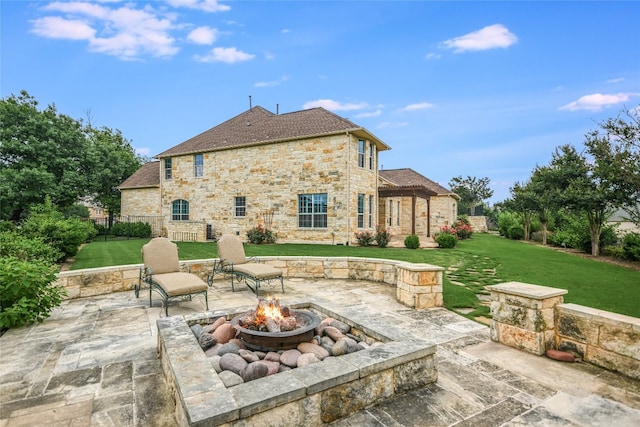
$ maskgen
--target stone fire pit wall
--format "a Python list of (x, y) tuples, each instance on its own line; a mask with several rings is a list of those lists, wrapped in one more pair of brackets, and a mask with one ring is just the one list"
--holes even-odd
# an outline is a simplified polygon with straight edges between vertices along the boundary
[(311, 302), (288, 304), (293, 309), (307, 309), (333, 317), (350, 325), (354, 334), (366, 339), (371, 338), (384, 344), (342, 356), (329, 358), (322, 362), (280, 373), (229, 388), (225, 387), (197, 342), (189, 326), (195, 323), (206, 324), (221, 316), (228, 319), (246, 311), (248, 306), (231, 313), (212, 312), (186, 317), (178, 316), (158, 319), (158, 345), (164, 373), (176, 400), (176, 418), (182, 426), (239, 426), (258, 425), (262, 427), (279, 426), (318, 426), (335, 421), (393, 396), (436, 381), (435, 346), (409, 338), (407, 332), (391, 326), (377, 324), (374, 316), (359, 319), (356, 312), (336, 312)]

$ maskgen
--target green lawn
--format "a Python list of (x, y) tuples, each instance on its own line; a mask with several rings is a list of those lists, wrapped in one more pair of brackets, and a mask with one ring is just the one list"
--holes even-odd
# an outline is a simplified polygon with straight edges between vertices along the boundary
[[(410, 250), (402, 248), (388, 248), (298, 244), (246, 245), (247, 256), (289, 255), (294, 256), (345, 256), (383, 258), (438, 265), (447, 269), (444, 282), (444, 299), (446, 307), (457, 311), (465, 308), (474, 310), (465, 314), (471, 318), (481, 315), (488, 316), (488, 307), (480, 301), (486, 293), (484, 286), (502, 282), (517, 281), (566, 289), (570, 292), (564, 297), (566, 301), (640, 318), (640, 271), (575, 256), (525, 242), (509, 240), (486, 234), (474, 234), (472, 239), (459, 242), (455, 249), (445, 250)], [(76, 269), (142, 263), (140, 248), (148, 239), (89, 243), (80, 250), (72, 267)], [(178, 242), (180, 258), (184, 260), (217, 258), (217, 247), (215, 243)]]

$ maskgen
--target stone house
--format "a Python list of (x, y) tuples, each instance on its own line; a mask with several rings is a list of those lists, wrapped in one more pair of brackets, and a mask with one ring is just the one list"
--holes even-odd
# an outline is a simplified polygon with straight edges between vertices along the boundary
[[(230, 233), (245, 237), (247, 231), (259, 225), (277, 232), (278, 242), (302, 243), (353, 244), (355, 231), (375, 231), (376, 224), (386, 224), (387, 193), (379, 192), (395, 185), (393, 178), (383, 178), (388, 171), (378, 171), (378, 155), (391, 148), (366, 129), (322, 108), (316, 108), (277, 115), (257, 105), (232, 118), (157, 155), (157, 161), (147, 163), (118, 187), (121, 192), (121, 215), (159, 215), (164, 218), (163, 234), (174, 240), (207, 241), (217, 234)], [(404, 221), (415, 221), (416, 232), (432, 233), (439, 225), (455, 220), (455, 209), (446, 211), (451, 215), (445, 219), (445, 210), (433, 206), (441, 204), (439, 198), (455, 201), (454, 194), (412, 171), (414, 176), (421, 177), (422, 181), (416, 185), (425, 187), (417, 196), (420, 200), (411, 218), (408, 204), (412, 196), (389, 193), (394, 201), (401, 201), (401, 226), (392, 225), (399, 230), (408, 229)]]

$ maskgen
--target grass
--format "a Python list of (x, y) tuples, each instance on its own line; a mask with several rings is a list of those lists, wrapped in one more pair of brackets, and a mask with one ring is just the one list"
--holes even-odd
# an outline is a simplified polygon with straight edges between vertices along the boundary
[[(344, 256), (382, 258), (439, 265), (446, 269), (443, 292), (445, 306), (470, 318), (489, 315), (489, 309), (483, 301), (488, 293), (483, 286), (503, 282), (516, 281), (566, 289), (565, 301), (640, 318), (640, 271), (609, 264), (556, 251), (550, 248), (518, 241), (514, 241), (487, 234), (474, 234), (472, 239), (459, 242), (455, 249), (441, 250), (412, 250), (401, 248), (387, 248), (298, 244), (246, 245), (247, 256)], [(71, 269), (77, 269), (142, 263), (140, 249), (147, 239), (104, 242), (94, 242), (82, 247)], [(178, 242), (180, 260), (217, 258), (217, 247), (215, 243)]]

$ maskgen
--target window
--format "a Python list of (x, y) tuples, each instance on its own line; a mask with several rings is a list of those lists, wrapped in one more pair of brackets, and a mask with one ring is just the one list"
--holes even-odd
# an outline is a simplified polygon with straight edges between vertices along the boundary
[(244, 196), (238, 196), (240, 197), (235, 197), (235, 216), (238, 217), (242, 217), (246, 216), (246, 197)]
[(400, 210), (401, 202), (399, 201), (397, 202), (396, 219), (396, 225), (400, 226)]
[(300, 194), (298, 197), (298, 226), (301, 228), (327, 228), (327, 193), (318, 193), (316, 194)]
[(364, 228), (364, 207), (365, 195), (363, 194), (358, 194), (358, 205), (357, 224), (357, 228)]
[(375, 148), (374, 144), (370, 144), (369, 151), (369, 168), (370, 170), (374, 170), (375, 165), (374, 164), (375, 155), (374, 157), (375, 150)]
[(165, 180), (171, 180), (172, 178), (172, 160), (171, 158), (168, 158), (164, 159), (164, 174)]
[(393, 225), (393, 202), (391, 199), (389, 202), (389, 212), (388, 221), (388, 225), (391, 226)]
[(371, 194), (369, 197), (369, 221), (368, 227), (371, 228), (373, 227), (373, 206), (374, 198)]
[(203, 154), (195, 154), (194, 157), (194, 176), (197, 177), (202, 177), (203, 175)]
[(358, 166), (364, 168), (365, 166), (365, 141), (361, 139), (359, 140), (358, 141)]
[(180, 199), (172, 202), (172, 220), (183, 221), (189, 221), (189, 202), (185, 200)]

